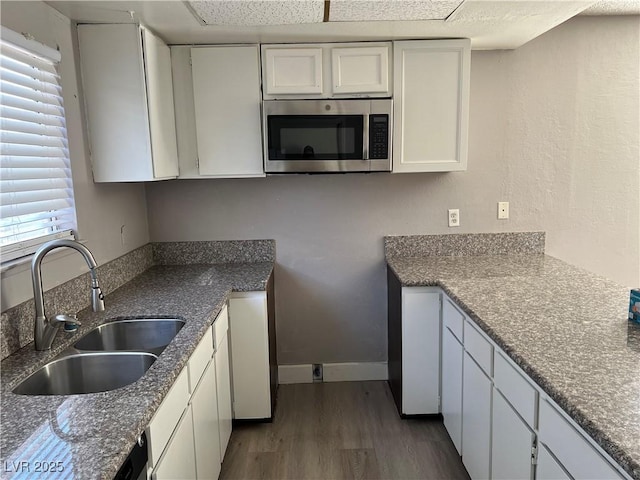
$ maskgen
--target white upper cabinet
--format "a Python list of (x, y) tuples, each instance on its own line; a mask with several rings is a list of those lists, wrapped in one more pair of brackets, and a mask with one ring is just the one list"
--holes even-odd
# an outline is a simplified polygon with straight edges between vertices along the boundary
[(191, 54), (198, 160), (198, 173), (203, 176), (236, 177), (264, 176), (262, 156), (262, 140), (261, 136), (259, 51), (256, 45), (191, 48)]
[(437, 172), (466, 170), (467, 154), (470, 66), (470, 39), (454, 40), (394, 41), (394, 123), (393, 172)]
[(389, 86), (388, 46), (378, 47), (331, 48), (332, 64), (332, 89), (334, 94), (381, 93), (388, 93)]
[(180, 179), (207, 178), (264, 177), (260, 115), (260, 77), (258, 47), (254, 45), (242, 46), (185, 47), (181, 46), (171, 47), (172, 72), (175, 83), (174, 91)]
[(169, 48), (147, 29), (133, 24), (84, 24), (78, 26), (80, 61), (86, 109), (94, 182), (131, 182), (159, 180), (178, 177), (178, 165), (170, 55)]
[(263, 86), (265, 95), (292, 94), (316, 94), (321, 95), (323, 91), (322, 76), (322, 48), (266, 48), (264, 52), (265, 73)]
[(328, 44), (262, 45), (263, 99), (337, 98), (343, 97), (391, 97), (389, 52), (391, 43), (374, 43)]

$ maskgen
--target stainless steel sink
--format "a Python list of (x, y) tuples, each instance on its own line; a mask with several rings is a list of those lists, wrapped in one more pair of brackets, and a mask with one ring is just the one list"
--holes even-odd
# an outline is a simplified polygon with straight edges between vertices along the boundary
[(89, 332), (74, 345), (75, 349), (82, 351), (145, 351), (159, 355), (185, 324), (184, 320), (154, 318), (156, 319), (133, 319), (119, 320), (104, 324)]
[(138, 380), (151, 366), (158, 357), (154, 354), (139, 352), (107, 352), (103, 353), (86, 353), (69, 355), (52, 361), (41, 368), (16, 387), (13, 392), (17, 394), (28, 395), (62, 395), (94, 393), (112, 390), (126, 386)]

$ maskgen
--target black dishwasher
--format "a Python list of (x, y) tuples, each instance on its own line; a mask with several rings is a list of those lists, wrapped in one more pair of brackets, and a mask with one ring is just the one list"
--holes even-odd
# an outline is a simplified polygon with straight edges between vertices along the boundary
[(147, 440), (144, 431), (134, 446), (131, 452), (114, 478), (114, 480), (131, 480), (146, 479), (148, 455), (147, 446)]

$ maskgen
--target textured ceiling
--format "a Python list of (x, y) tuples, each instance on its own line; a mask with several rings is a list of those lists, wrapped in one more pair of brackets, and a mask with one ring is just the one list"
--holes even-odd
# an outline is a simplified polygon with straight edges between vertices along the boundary
[(294, 1), (288, 0), (250, 0), (246, 1), (228, 0), (205, 0), (203, 1), (189, 1), (188, 3), (198, 19), (205, 25), (284, 25), (314, 23), (319, 23), (323, 21), (324, 13), (324, 0), (300, 0)]
[(329, 21), (381, 21), (390, 20), (394, 21), (401, 20), (445, 20), (464, 0), (345, 0), (331, 0)]
[[(216, 13), (210, 12), (221, 24), (205, 25), (186, 1), (178, 0), (48, 0), (45, 2), (78, 23), (143, 23), (170, 45), (255, 43), (293, 43), (322, 42), (379, 41), (424, 38), (470, 38), (473, 50), (517, 48), (578, 14), (596, 2), (592, 0), (464, 0), (454, 11), (443, 20), (379, 20), (345, 21), (321, 22), (324, 15), (324, 1), (270, 0), (247, 2), (240, 0), (213, 1), (211, 7), (220, 7)], [(295, 17), (299, 22), (302, 14), (289, 8), (298, 5), (301, 9), (304, 2), (309, 23), (291, 23)], [(452, 0), (422, 0), (432, 8), (441, 3), (450, 3)], [(608, 0), (608, 4), (636, 4), (640, 1)], [(20, 4), (25, 1), (0, 0), (4, 10), (5, 4)], [(337, 0), (331, 0), (332, 10), (342, 8)], [(362, 0), (350, 0), (352, 16), (357, 9), (354, 3)], [(247, 19), (252, 15), (257, 18), (252, 25), (247, 25)], [(379, 4), (389, 4), (392, 0), (380, 0)], [(240, 9), (241, 5), (249, 3), (248, 10)], [(414, 2), (404, 0), (406, 5)]]

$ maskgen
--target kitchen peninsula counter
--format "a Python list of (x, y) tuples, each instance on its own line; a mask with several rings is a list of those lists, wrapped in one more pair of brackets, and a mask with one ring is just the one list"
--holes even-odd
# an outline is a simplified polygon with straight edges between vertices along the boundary
[(579, 425), (633, 478), (640, 479), (640, 325), (627, 320), (629, 290), (606, 279), (544, 254), (518, 255), (432, 256), (387, 256), (387, 265), (397, 276), (402, 286), (440, 286), (491, 339), (499, 346)]
[[(273, 269), (273, 261), (266, 262), (178, 265), (155, 265), (106, 297), (106, 311), (96, 313), (85, 308), (77, 317), (83, 324), (72, 336), (60, 330), (50, 351), (36, 352), (31, 343), (7, 358), (1, 364), (2, 395), (0, 421), (2, 425), (1, 444), (2, 478), (9, 478), (20, 473), (36, 474), (36, 467), (44, 462), (53, 462), (58, 472), (49, 471), (47, 478), (113, 478), (141, 433), (145, 430), (165, 396), (207, 330), (223, 307), (232, 291), (265, 291)], [(62, 396), (28, 396), (12, 394), (12, 389), (21, 381), (71, 345), (89, 331), (108, 320), (120, 317), (155, 317), (178, 317), (186, 321), (185, 325), (139, 381), (119, 389), (93, 394)]]

